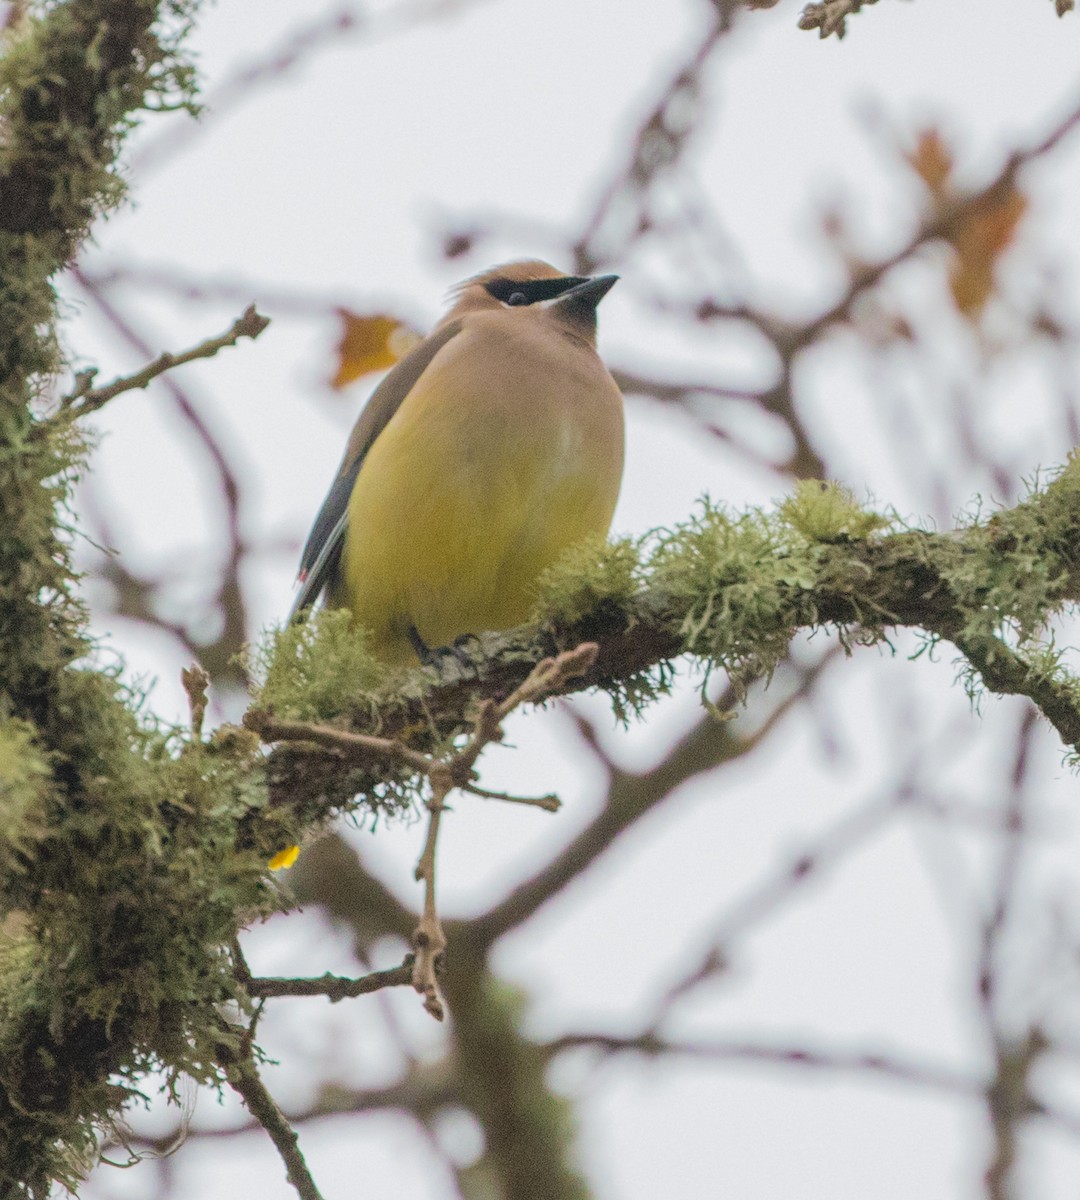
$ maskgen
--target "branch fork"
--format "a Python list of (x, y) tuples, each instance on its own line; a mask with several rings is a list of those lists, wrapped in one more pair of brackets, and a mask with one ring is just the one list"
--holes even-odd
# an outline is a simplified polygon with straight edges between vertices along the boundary
[(559, 805), (556, 797), (525, 798), (505, 796), (474, 787), (474, 767), (486, 745), (503, 739), (502, 721), (522, 704), (537, 703), (563, 688), (568, 681), (587, 673), (596, 662), (600, 646), (587, 641), (573, 649), (542, 660), (510, 695), (500, 701), (485, 699), (479, 704), (468, 741), (458, 752), (438, 759), (414, 750), (398, 740), (356, 733), (310, 722), (278, 720), (267, 710), (251, 709), (244, 715), (243, 726), (257, 733), (264, 742), (309, 742), (338, 753), (348, 761), (378, 759), (397, 765), (405, 764), (427, 777), (432, 792), (427, 802), (428, 826), (424, 845), (415, 870), (415, 878), (425, 886), (422, 913), (412, 938), (415, 954), (411, 979), (413, 988), (423, 997), (424, 1009), (439, 1021), (445, 1018), (445, 1005), (437, 977), (447, 945), (436, 902), (436, 869), (438, 837), (447, 796), (455, 788), (491, 799), (507, 799), (555, 811)]

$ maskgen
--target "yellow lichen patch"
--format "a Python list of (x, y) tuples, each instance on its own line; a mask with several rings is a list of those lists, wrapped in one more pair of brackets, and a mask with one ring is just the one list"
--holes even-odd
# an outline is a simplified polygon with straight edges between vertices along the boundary
[(295, 844), (280, 851), (271, 858), (268, 863), (269, 869), (273, 871), (291, 868), (297, 860), (300, 850), (300, 846)]

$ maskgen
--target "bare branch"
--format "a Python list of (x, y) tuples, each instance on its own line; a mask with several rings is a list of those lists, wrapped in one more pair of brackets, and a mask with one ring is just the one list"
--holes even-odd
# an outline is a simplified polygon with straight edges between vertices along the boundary
[(298, 1136), (262, 1081), (249, 1052), (239, 1055), (223, 1046), (218, 1057), (231, 1087), (241, 1096), (249, 1112), (268, 1134), (279, 1153), (285, 1166), (288, 1180), (293, 1186), (301, 1200), (323, 1200), (298, 1146)]
[(95, 372), (89, 371), (80, 373), (75, 389), (61, 400), (61, 411), (76, 417), (82, 417), (99, 410), (114, 397), (128, 391), (147, 388), (152, 381), (172, 368), (194, 361), (215, 356), (222, 349), (233, 346), (242, 338), (257, 339), (270, 323), (270, 319), (259, 314), (252, 303), (224, 334), (208, 338), (188, 350), (177, 353), (164, 352), (140, 371), (117, 379), (105, 386), (98, 388), (91, 387)]
[(974, 1098), (983, 1094), (981, 1080), (945, 1068), (891, 1058), (871, 1052), (816, 1051), (800, 1046), (794, 1047), (738, 1041), (686, 1041), (670, 1040), (648, 1032), (633, 1037), (598, 1033), (569, 1033), (544, 1044), (544, 1050), (553, 1057), (577, 1049), (592, 1049), (606, 1055), (638, 1054), (651, 1058), (674, 1057), (716, 1062), (749, 1063), (879, 1075), (932, 1090)]
[(244, 715), (244, 724), (267, 742), (308, 742), (327, 747), (345, 758), (368, 760), (375, 758), (392, 765), (405, 764), (428, 779), (432, 791), (426, 804), (429, 816), (426, 840), (414, 876), (425, 885), (421, 917), (412, 937), (415, 954), (412, 970), (412, 985), (424, 998), (424, 1008), (439, 1021), (446, 1014), (437, 977), (447, 940), (437, 911), (435, 882), (438, 837), (447, 794), (455, 787), (470, 788), (474, 766), (485, 746), (502, 738), (501, 722), (520, 705), (536, 703), (588, 671), (594, 665), (599, 647), (592, 643), (584, 643), (573, 650), (540, 661), (503, 701), (482, 700), (474, 720), (472, 734), (462, 749), (445, 758), (430, 757), (392, 739), (359, 734), (309, 722), (279, 721), (263, 710), (251, 709)]
[[(823, 331), (848, 319), (857, 300), (897, 266), (909, 259), (927, 243), (949, 238), (974, 217), (995, 208), (1012, 189), (1019, 173), (1027, 166), (1050, 152), (1080, 124), (1080, 104), (1076, 104), (1042, 140), (1010, 153), (996, 177), (980, 189), (936, 205), (907, 243), (894, 253), (855, 271), (844, 295), (834, 304), (807, 323), (793, 329), (776, 343), (785, 357), (813, 343)], [(849, 0), (834, 0), (845, 4)]]
[(578, 269), (585, 273), (595, 268), (612, 249), (599, 246), (611, 214), (619, 206), (633, 207), (631, 237), (635, 237), (648, 227), (648, 196), (653, 183), (678, 161), (697, 125), (695, 113), (700, 104), (703, 73), (713, 53), (731, 27), (731, 3), (715, 3), (715, 16), (691, 54), (666, 84), (636, 133), (628, 160), (622, 170), (613, 175), (599, 197), (573, 249)]
[(420, 774), (428, 774), (433, 760), (396, 740), (357, 733), (311, 722), (280, 720), (265, 710), (253, 708), (244, 713), (243, 726), (257, 733), (267, 744), (285, 742), (311, 743), (330, 749), (342, 757), (364, 761), (378, 759), (389, 765), (407, 764)]
[(324, 996), (332, 1002), (369, 994), (388, 987), (410, 985), (413, 980), (413, 958), (409, 955), (400, 967), (373, 972), (358, 978), (336, 976), (329, 973), (317, 978), (251, 977), (243, 985), (250, 996), (259, 998), (315, 996)]
[(439, 766), (443, 769), (429, 771), (432, 793), (427, 803), (429, 818), (426, 840), (415, 870), (415, 879), (424, 884), (424, 899), (420, 920), (413, 935), (415, 954), (412, 978), (413, 988), (423, 996), (425, 1010), (437, 1020), (444, 1020), (445, 1006), (438, 983), (438, 976), (447, 942), (437, 910), (435, 888), (437, 843), (446, 796), (453, 786), (453, 776), (445, 763)]
[[(228, 549), (215, 602), (224, 621), (214, 639), (196, 646), (185, 634), (148, 611), (151, 620), (181, 637), (214, 679), (234, 684), (247, 685), (241, 657), (247, 634), (246, 604), (241, 581), (241, 570), (247, 547), (240, 526), (240, 488), (236, 474), (220, 442), (190, 398), (170, 374), (162, 375), (163, 385), (181, 416), (191, 428), (210, 461), (218, 482)], [(153, 354), (148, 344), (105, 293), (79, 269), (71, 271), (74, 278), (124, 340), (147, 359)], [(125, 580), (134, 578), (126, 567), (119, 566), (115, 569)]]
[[(555, 859), (488, 912), (470, 922), (465, 933), (474, 951), (487, 947), (511, 929), (521, 925), (604, 852), (627, 829), (690, 778), (752, 752), (816, 678), (817, 670), (809, 672), (802, 690), (777, 704), (769, 717), (754, 733), (742, 736), (734, 732), (730, 722), (718, 719), (712, 711), (698, 721), (655, 768), (640, 774), (625, 772), (606, 762), (611, 777), (606, 799), (598, 815)], [(718, 704), (717, 710), (729, 710), (737, 701), (731, 688)]]
[(541, 808), (546, 811), (554, 813), (560, 810), (561, 804), (559, 797), (553, 794), (548, 794), (541, 796), (523, 796), (513, 795), (507, 792), (490, 791), (475, 784), (464, 785), (462, 790), (469, 794), (484, 799)]
[(1032, 1028), (1020, 1043), (1008, 1043), (1000, 1039), (997, 1049), (997, 1071), (984, 1090), (993, 1134), (992, 1156), (985, 1175), (988, 1200), (1012, 1200), (1016, 1193), (1012, 1187), (1019, 1146), (1020, 1126), (1024, 1118), (1039, 1110), (1030, 1096), (1030, 1078), (1049, 1047), (1045, 1036), (1039, 1028)]
[(181, 669), (181, 681), (188, 698), (191, 715), (191, 734), (193, 743), (201, 741), (203, 723), (208, 702), (207, 691), (210, 681), (208, 673), (195, 663), (192, 667)]
[(707, 946), (693, 967), (670, 987), (657, 1005), (651, 1025), (655, 1027), (674, 1004), (692, 990), (728, 967), (733, 943), (766, 915), (775, 912), (781, 905), (794, 902), (807, 884), (819, 881), (823, 873), (861, 846), (901, 810), (894, 800), (862, 808), (831, 826), (812, 846), (803, 850), (775, 872), (759, 880), (713, 928), (707, 939)]

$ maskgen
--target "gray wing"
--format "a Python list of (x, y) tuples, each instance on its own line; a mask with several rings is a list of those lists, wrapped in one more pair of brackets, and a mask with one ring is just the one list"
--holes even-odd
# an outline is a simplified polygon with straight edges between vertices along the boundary
[[(289, 624), (316, 601), (338, 569), (347, 525), (347, 498), (346, 511), (342, 512), (333, 527), (322, 538), (321, 545), (308, 565), (302, 565), (300, 575), (301, 586), (289, 614)], [(333, 496), (328, 496), (317, 520), (317, 525), (326, 512)], [(308, 559), (312, 539), (311, 535), (304, 553), (304, 561)]]
[(332, 590), (338, 576), (346, 534), (349, 502), (356, 479), (368, 451), (437, 354), (462, 329), (461, 321), (454, 321), (440, 328), (416, 347), (393, 368), (375, 390), (361, 413), (351, 434), (341, 465), (317, 516), (302, 553), (299, 572), (300, 588), (289, 615), (290, 623), (317, 601), (328, 588)]

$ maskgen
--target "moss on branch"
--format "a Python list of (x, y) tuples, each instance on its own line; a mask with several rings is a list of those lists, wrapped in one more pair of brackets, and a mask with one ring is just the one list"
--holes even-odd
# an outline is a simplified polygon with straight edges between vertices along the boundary
[[(17, 816), (0, 839), (7, 907), (25, 913), (28, 933), (12, 946), (0, 1003), (0, 1138), (56, 1177), (72, 1177), (95, 1129), (134, 1089), (140, 1073), (161, 1062), (201, 1080), (220, 1081), (217, 1005), (245, 997), (225, 950), (238, 926), (274, 903), (264, 878), (268, 855), (344, 808), (399, 811), (416, 789), (416, 775), (406, 760), (389, 770), (381, 759), (364, 766), (316, 745), (279, 747), (266, 763), (249, 731), (224, 729), (207, 744), (138, 723), (132, 702), (106, 674), (64, 668), (58, 687), (72, 731), (64, 761), (33, 721), (14, 711), (0, 724), (0, 762)], [(596, 664), (573, 688), (599, 686), (621, 703), (643, 704), (665, 683), (665, 664), (684, 652), (741, 680), (769, 674), (798, 630), (830, 625), (851, 643), (880, 642), (897, 626), (911, 626), (958, 645), (988, 689), (1028, 694), (1074, 747), (1080, 727), (1078, 689), (1042, 636), (1052, 616), (1080, 595), (1080, 468), (1072, 464), (1021, 504), (947, 535), (906, 528), (865, 511), (837, 486), (807, 483), (774, 512), (736, 513), (707, 504), (693, 520), (636, 545), (593, 546), (543, 579), (536, 602), (544, 620), (505, 635), (481, 635), (474, 670), (382, 675), (344, 613), (327, 613), (274, 635), (263, 649), (264, 688), (256, 703), (289, 718), (391, 736), (426, 752), (444, 752), (470, 724), (470, 704), (479, 696), (506, 695), (553, 649), (590, 640), (601, 645)]]
[(5, 34), (0, 67), (0, 551), (0, 866), (5, 925), (0, 982), (0, 1196), (47, 1195), (53, 1180), (73, 1184), (93, 1157), (96, 1130), (131, 1095), (142, 1073), (158, 1062), (212, 1077), (208, 1044), (194, 1015), (232, 994), (231, 975), (221, 947), (243, 912), (267, 906), (260, 849), (234, 844), (239, 814), (264, 801), (250, 751), (182, 747), (175, 735), (140, 722), (135, 699), (90, 660), (84, 613), (76, 597), (60, 511), (83, 448), (73, 431), (45, 430), (38, 403), (61, 364), (54, 331), (54, 275), (71, 260), (93, 219), (115, 205), (123, 191), (115, 163), (124, 136), (141, 110), (189, 99), (193, 76), (176, 49), (192, 4), (171, 0), (70, 0), (36, 7)]
[[(967, 659), (971, 679), (990, 692), (1025, 695), (1034, 700), (1073, 753), (1080, 753), (1080, 684), (1066, 671), (1046, 631), (1055, 614), (1080, 597), (1080, 463), (1074, 461), (1021, 504), (945, 534), (907, 528), (861, 508), (842, 487), (807, 480), (776, 511), (737, 513), (707, 503), (693, 520), (632, 547), (625, 542), (594, 548), (591, 562), (579, 555), (544, 580), (538, 603), (548, 618), (505, 634), (479, 636), (472, 666), (461, 668), (449, 660), (440, 674), (419, 670), (372, 685), (376, 668), (357, 641), (349, 642), (350, 670), (340, 673), (340, 639), (348, 639), (346, 614), (322, 614), (312, 625), (283, 630), (264, 649), (267, 684), (256, 703), (273, 707), (278, 715), (337, 722), (344, 727), (401, 738), (416, 748), (438, 751), (466, 730), (469, 701), (477, 697), (503, 695), (519, 684), (540, 657), (585, 640), (600, 643), (595, 666), (566, 690), (605, 689), (620, 710), (645, 704), (668, 684), (671, 660), (683, 653), (729, 674), (736, 683), (771, 674), (796, 632), (830, 626), (850, 645), (883, 642), (896, 627), (909, 627), (954, 644)], [(271, 759), (271, 793), (277, 802), (338, 806), (359, 790), (378, 803), (371, 773), (318, 754), (282, 746)], [(408, 791), (408, 774), (391, 780), (397, 800)], [(323, 690), (336, 671), (340, 685)]]
[[(97, 1134), (157, 1065), (208, 1082), (222, 1082), (221, 1003), (247, 1001), (228, 951), (237, 928), (277, 903), (264, 866), (271, 855), (344, 807), (399, 811), (416, 788), (408, 767), (349, 766), (325, 748), (289, 746), (267, 757), (246, 730), (223, 730), (208, 742), (143, 719), (138, 698), (93, 662), (59, 515), (83, 449), (71, 429), (39, 420), (37, 403), (60, 365), (55, 336), (53, 277), (72, 257), (94, 218), (116, 203), (122, 190), (114, 165), (124, 134), (142, 109), (190, 101), (191, 77), (175, 44), (192, 5), (174, 0), (68, 0), (43, 6), (10, 37), (0, 64), (0, 709), (0, 904), (0, 1196), (46, 1196), (54, 1180), (73, 1185), (94, 1156)], [(572, 687), (604, 687), (621, 713), (640, 707), (668, 684), (671, 660), (684, 652), (741, 680), (770, 673), (798, 630), (828, 625), (851, 642), (882, 641), (895, 626), (911, 626), (958, 645), (985, 688), (1030, 696), (1073, 749), (1080, 743), (1080, 689), (1044, 635), (1052, 616), (1080, 596), (1080, 470), (1073, 464), (1022, 504), (949, 535), (906, 529), (861, 509), (841, 488), (807, 483), (777, 511), (738, 514), (707, 504), (694, 520), (640, 544), (593, 545), (559, 565), (539, 584), (536, 623), (507, 634), (478, 637), (475, 669), (382, 678), (345, 616), (329, 613), (278, 634), (266, 648), (261, 703), (285, 718), (324, 721), (442, 753), (469, 727), (476, 697), (509, 695), (544, 655), (588, 640), (600, 643), (596, 664)], [(481, 1061), (498, 1048), (477, 1024), (492, 998), (460, 995)], [(539, 1148), (555, 1146), (559, 1113), (541, 1114), (551, 1128)], [(576, 1187), (570, 1168), (553, 1164), (551, 1178)], [(522, 1090), (540, 1078), (530, 1065)]]

